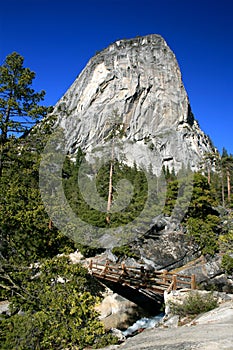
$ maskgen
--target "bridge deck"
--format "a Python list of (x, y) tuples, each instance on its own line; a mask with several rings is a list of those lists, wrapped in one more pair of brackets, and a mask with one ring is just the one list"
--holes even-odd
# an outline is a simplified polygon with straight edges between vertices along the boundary
[(123, 286), (125, 285), (137, 289), (142, 289), (149, 294), (150, 292), (155, 293), (163, 294), (165, 290), (169, 291), (173, 290), (182, 289), (196, 289), (195, 275), (190, 276), (186, 275), (169, 272), (165, 270), (161, 271), (147, 271), (143, 265), (139, 267), (128, 266), (126, 267), (124, 263), (120, 264), (112, 264), (108, 261), (104, 264), (91, 260), (88, 267), (91, 274), (97, 278), (100, 279), (112, 282), (119, 283)]

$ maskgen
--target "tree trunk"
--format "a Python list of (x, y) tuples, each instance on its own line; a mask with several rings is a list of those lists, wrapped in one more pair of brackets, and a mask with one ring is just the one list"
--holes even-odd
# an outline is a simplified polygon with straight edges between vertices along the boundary
[(5, 120), (5, 121), (1, 128), (0, 143), (0, 177), (2, 177), (3, 166), (4, 162), (4, 154), (5, 146), (7, 142), (8, 122), (9, 124), (10, 116), (10, 107), (8, 106), (6, 111)]
[(221, 180), (222, 194), (222, 206), (225, 207), (225, 200), (224, 185), (224, 180), (223, 169), (221, 175)]
[(110, 221), (110, 217), (109, 213), (111, 208), (112, 200), (112, 183), (113, 169), (114, 153), (114, 142), (112, 145), (112, 154), (110, 167), (109, 176), (109, 190), (108, 194), (107, 211), (106, 221), (109, 225)]
[(3, 147), (1, 143), (0, 148), (0, 177), (2, 177), (3, 162), (2, 160), (3, 154)]
[(231, 196), (231, 184), (230, 180), (231, 180), (230, 176), (230, 172), (228, 168), (226, 172), (227, 178), (227, 189), (228, 197), (228, 201), (230, 204)]
[(207, 172), (208, 170), (208, 183), (210, 186), (211, 180), (211, 172), (209, 166)]
[(52, 220), (50, 218), (48, 225), (49, 230), (51, 230), (53, 225)]

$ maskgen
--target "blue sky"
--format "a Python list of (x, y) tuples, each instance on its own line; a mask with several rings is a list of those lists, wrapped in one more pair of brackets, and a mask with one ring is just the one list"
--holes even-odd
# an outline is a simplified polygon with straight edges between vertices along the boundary
[(1, 0), (0, 25), (0, 64), (2, 64), (6, 56), (13, 51), (20, 53), (25, 59), (25, 65), (37, 73), (34, 86), (35, 90), (46, 90), (45, 105), (54, 105), (66, 91), (96, 51), (103, 49), (116, 40), (154, 33), (162, 35), (175, 54), (181, 69), (184, 84), (188, 94), (193, 112), (201, 127), (211, 138), (216, 147), (221, 151), (224, 146), (229, 152), (233, 154), (233, 143), (232, 139), (233, 125), (233, 0), (227, 0), (81, 0)]

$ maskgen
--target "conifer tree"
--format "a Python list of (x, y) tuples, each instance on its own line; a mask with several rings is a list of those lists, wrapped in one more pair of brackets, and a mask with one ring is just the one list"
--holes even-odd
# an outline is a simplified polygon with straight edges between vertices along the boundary
[(45, 115), (48, 109), (48, 108), (38, 104), (44, 99), (45, 91), (35, 92), (32, 86), (32, 82), (35, 77), (35, 73), (28, 68), (23, 67), (24, 59), (20, 54), (13, 52), (7, 56), (5, 61), (1, 67), (0, 65), (0, 174), (1, 176), (4, 160), (4, 159), (9, 149), (8, 141), (16, 136), (20, 136), (29, 130), (35, 122), (37, 120)]
[(209, 185), (211, 182), (211, 174), (214, 168), (216, 168), (216, 164), (218, 160), (218, 154), (211, 152), (206, 152), (203, 158), (203, 163), (204, 169), (205, 169), (207, 173), (208, 183)]
[(228, 154), (227, 150), (224, 147), (223, 150), (221, 158), (221, 162), (222, 182), (222, 190), (223, 204), (225, 204), (224, 184), (224, 180), (226, 180), (227, 192), (227, 200), (229, 205), (230, 205), (231, 199), (231, 180), (233, 168), (233, 156)]

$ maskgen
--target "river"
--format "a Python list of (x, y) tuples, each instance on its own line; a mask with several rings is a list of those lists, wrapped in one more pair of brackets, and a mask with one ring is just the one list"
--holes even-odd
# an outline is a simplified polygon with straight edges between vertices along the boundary
[(157, 315), (149, 318), (145, 317), (142, 318), (138, 320), (131, 326), (126, 330), (121, 333), (126, 337), (127, 337), (135, 333), (137, 330), (142, 329), (147, 329), (155, 327), (155, 325), (161, 321), (165, 314), (161, 313)]

